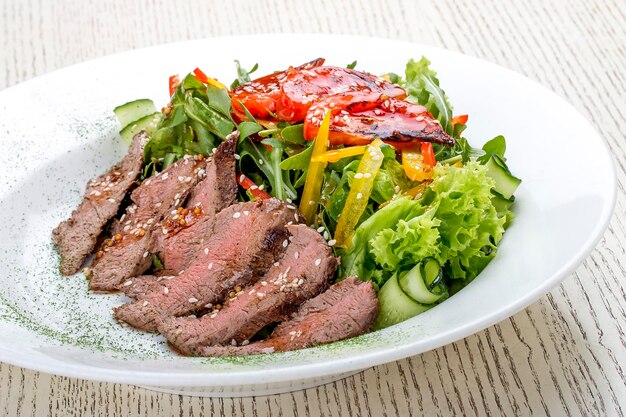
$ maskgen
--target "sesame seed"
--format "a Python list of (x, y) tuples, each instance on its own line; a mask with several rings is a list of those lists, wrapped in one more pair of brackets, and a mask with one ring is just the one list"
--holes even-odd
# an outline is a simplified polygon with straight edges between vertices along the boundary
[(144, 307), (148, 305), (150, 303), (147, 301), (143, 301), (142, 305), (144, 306)]
[(247, 216), (249, 215), (249, 211), (245, 210), (247, 211), (243, 211), (243, 213), (246, 217)]
[(263, 165), (264, 161), (261, 159), (258, 160), (259, 164), (259, 165)]
[(304, 283), (304, 279), (300, 278), (298, 281), (298, 286), (302, 285)]
[(213, 267), (213, 263), (211, 263), (213, 262), (209, 263), (208, 268), (210, 271)]
[(371, 173), (365, 173), (364, 176), (366, 178), (371, 178)]
[(205, 308), (209, 309), (213, 307), (213, 304), (211, 303), (207, 303), (205, 306)]
[(401, 188), (400, 190), (400, 186), (396, 185), (394, 188), (394, 190), (396, 194), (400, 192)]
[(358, 194), (357, 192), (356, 199), (361, 199), (363, 196), (363, 194), (359, 192)]
[(263, 286), (267, 286), (267, 282), (265, 281), (261, 281), (261, 285)]
[(329, 233), (326, 231), (324, 231), (323, 234), (324, 239), (327, 240), (329, 239)]
[(123, 285), (126, 287), (128, 287), (128, 286), (132, 285), (133, 281), (131, 280), (126, 281)]
[(296, 207), (292, 205), (288, 204), (290, 205), (287, 205), (287, 208), (294, 210), (296, 209)]
[(257, 185), (254, 185), (250, 187), (250, 190), (255, 190), (259, 188)]
[(165, 236), (166, 235), (168, 234), (168, 230), (166, 228), (162, 228), (162, 232)]
[(110, 201), (108, 202), (115, 203), (116, 201), (116, 200), (112, 198), (110, 198), (106, 200)]
[(293, 203), (293, 200), (289, 198), (286, 198), (285, 202), (286, 201), (289, 203)]
[(354, 177), (354, 178), (359, 179), (363, 178), (363, 174), (361, 173), (356, 173)]
[(241, 215), (241, 213), (239, 212), (235, 212), (232, 217), (236, 219), (240, 217)]
[(144, 258), (148, 257), (149, 253), (148, 251), (147, 251), (143, 253), (143, 258)]
[(244, 340), (243, 342), (242, 340), (241, 346), (245, 346), (249, 344), (250, 343), (249, 340)]
[(162, 175), (162, 179), (163, 181), (168, 179), (169, 175), (169, 173), (167, 172)]
[(208, 255), (209, 251), (208, 247), (207, 249), (206, 247), (204, 250), (205, 255)]
[(257, 297), (260, 299), (264, 298), (265, 294), (266, 293), (258, 292), (257, 293)]
[(287, 247), (289, 242), (288, 241), (287, 239), (283, 241), (282, 246), (286, 248)]
[(294, 255), (294, 258), (297, 259), (299, 258), (299, 253), (297, 250)]
[(233, 346), (237, 346), (237, 343), (235, 339), (232, 339), (231, 341), (231, 345)]
[(165, 293), (163, 294), (168, 294), (169, 292), (169, 291), (168, 287), (164, 287), (163, 292)]
[(322, 226), (318, 228), (317, 231), (319, 233), (321, 233), (325, 231), (325, 228)]
[(331, 239), (333, 240), (328, 241), (328, 245), (330, 246), (334, 246), (337, 242), (335, 239)]
[(314, 204), (315, 206), (315, 201), (311, 200), (309, 201), (309, 205), (313, 206)]
[(210, 315), (211, 320), (212, 319), (214, 319), (217, 315), (218, 313), (217, 312)]
[(260, 190), (264, 190), (265, 186), (266, 185), (262, 184), (257, 188)]
[(179, 182), (183, 182), (185, 179), (185, 177), (183, 176), (178, 176), (178, 180)]
[(319, 258), (315, 260), (315, 266), (319, 266), (321, 263), (321, 258), (320, 260)]
[(256, 291), (255, 289), (251, 289), (248, 294), (249, 295), (253, 295)]
[(276, 263), (275, 261), (273, 265), (276, 267), (280, 266), (279, 265), (279, 262), (277, 261)]
[(188, 302), (191, 303), (197, 303), (198, 301), (198, 299), (194, 297), (192, 297), (188, 299)]
[(240, 160), (240, 155), (238, 154), (234, 154), (234, 157), (236, 160)]

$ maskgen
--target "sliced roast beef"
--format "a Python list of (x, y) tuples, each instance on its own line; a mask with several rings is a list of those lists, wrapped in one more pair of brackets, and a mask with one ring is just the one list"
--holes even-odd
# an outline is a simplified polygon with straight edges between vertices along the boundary
[(169, 214), (160, 226), (163, 233), (153, 234), (153, 252), (158, 255), (167, 273), (176, 274), (186, 267), (194, 256), (201, 245), (212, 232), (216, 213), (236, 202), (237, 188), (234, 156), (239, 135), (236, 130), (218, 147), (211, 160), (206, 163), (206, 177), (192, 190), (185, 207), (180, 207), (175, 213)]
[(319, 294), (327, 288), (336, 270), (338, 263), (326, 241), (314, 230), (304, 225), (292, 225), (287, 227), (292, 236), (291, 243), (278, 262), (274, 264), (262, 278), (253, 285), (242, 290), (229, 300), (219, 312), (216, 310), (199, 318), (173, 318), (165, 319), (158, 329), (176, 349), (186, 354), (198, 354), (197, 348), (204, 346), (229, 343), (233, 340), (237, 343), (241, 343), (250, 338), (268, 324), (284, 320), (304, 301)]
[(142, 299), (116, 309), (115, 318), (141, 330), (155, 331), (158, 324), (165, 317), (188, 315), (202, 308), (209, 303), (216, 304), (223, 301), (228, 293), (238, 286), (244, 287), (256, 281), (280, 256), (287, 247), (289, 234), (286, 227), (289, 222), (298, 221), (300, 217), (294, 207), (274, 199), (236, 204), (223, 210), (216, 216), (214, 232), (202, 246), (193, 262), (174, 279), (166, 283), (163, 290), (147, 294)]
[(111, 291), (128, 278), (142, 274), (151, 265), (150, 249), (151, 235), (157, 223), (161, 221), (166, 214), (183, 202), (191, 189), (200, 179), (204, 178), (206, 161), (200, 156), (192, 157), (188, 156), (171, 165), (161, 172), (145, 180), (131, 195), (132, 205), (128, 207), (125, 214), (119, 223), (122, 228), (121, 232), (115, 234), (105, 241), (88, 273), (91, 278), (90, 289), (100, 291)]
[(119, 285), (117, 289), (123, 292), (126, 296), (137, 299), (141, 299), (149, 293), (163, 288), (168, 280), (175, 278), (175, 276), (169, 276), (165, 275), (161, 276), (151, 275), (142, 275), (131, 278)]
[(62, 222), (58, 227), (53, 230), (53, 240), (58, 247), (61, 257), (60, 272), (65, 275), (71, 275), (78, 271), (86, 259), (94, 250), (98, 237), (107, 223), (117, 214), (122, 200), (140, 173), (143, 162), (143, 149), (148, 138), (146, 134), (142, 132), (134, 137), (128, 152), (123, 159), (112, 167), (104, 174), (88, 183), (83, 200), (78, 208), (74, 211), (69, 219)]
[(352, 276), (334, 285), (327, 291), (303, 304), (289, 321), (281, 323), (267, 339), (242, 346), (208, 346), (198, 349), (203, 356), (237, 356), (294, 350), (306, 348), (358, 336), (370, 330), (379, 312), (379, 304), (375, 291), (371, 282), (363, 282)]

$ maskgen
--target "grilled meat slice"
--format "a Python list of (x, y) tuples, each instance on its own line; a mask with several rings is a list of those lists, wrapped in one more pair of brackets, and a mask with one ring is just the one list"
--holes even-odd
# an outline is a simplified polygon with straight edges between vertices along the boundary
[(286, 351), (301, 349), (337, 341), (357, 336), (367, 332), (371, 329), (379, 311), (380, 306), (375, 291), (371, 282), (363, 282), (355, 277), (350, 277), (334, 285), (327, 291), (303, 304), (289, 321), (281, 323), (267, 339), (243, 346), (207, 346), (199, 349), (200, 354), (204, 356), (238, 356)]
[(134, 137), (128, 152), (124, 158), (105, 173), (88, 183), (83, 200), (68, 220), (63, 221), (58, 227), (53, 230), (53, 240), (58, 247), (61, 257), (60, 270), (63, 275), (71, 275), (77, 272), (94, 249), (96, 245), (98, 237), (108, 222), (118, 213), (121, 201), (132, 186), (141, 171), (143, 160), (143, 149), (148, 137), (143, 131)]
[(204, 178), (206, 161), (200, 156), (192, 157), (188, 156), (171, 165), (161, 172), (145, 180), (131, 195), (132, 205), (128, 207), (125, 214), (119, 223), (123, 229), (104, 242), (103, 246), (94, 263), (88, 271), (88, 276), (91, 276), (90, 289), (98, 291), (111, 291), (116, 289), (119, 284), (131, 277), (139, 275), (146, 271), (151, 262), (150, 251), (151, 235), (157, 223), (161, 221), (165, 215), (184, 201), (187, 195), (200, 179)]
[(294, 207), (273, 199), (235, 204), (223, 210), (216, 216), (214, 232), (202, 246), (196, 259), (180, 274), (174, 279), (166, 283), (163, 290), (147, 294), (141, 300), (127, 304), (116, 309), (115, 317), (120, 321), (142, 330), (153, 331), (157, 329), (157, 325), (166, 317), (189, 315), (201, 309), (206, 305), (220, 303), (238, 286), (244, 287), (258, 280), (280, 256), (288, 246), (289, 236), (286, 226), (289, 222), (298, 221), (300, 217)]
[(202, 244), (212, 232), (216, 214), (223, 209), (235, 203), (237, 196), (237, 187), (234, 155), (239, 134), (236, 130), (218, 147), (212, 158), (206, 163), (206, 176), (191, 192), (189, 198), (184, 208), (179, 208), (176, 212), (167, 216), (160, 226), (161, 233), (153, 233), (152, 252), (156, 253), (168, 274), (177, 274), (189, 264)]
[(241, 343), (255, 335), (260, 329), (271, 323), (284, 320), (306, 300), (315, 296), (327, 288), (336, 270), (338, 263), (326, 241), (314, 230), (304, 225), (292, 225), (287, 227), (292, 237), (290, 244), (279, 261), (272, 266), (262, 278), (253, 285), (244, 289), (226, 303), (221, 311), (215, 311), (198, 318), (168, 318), (159, 326), (159, 330), (178, 351), (187, 354), (198, 354), (198, 347), (229, 343), (233, 340), (237, 343)]

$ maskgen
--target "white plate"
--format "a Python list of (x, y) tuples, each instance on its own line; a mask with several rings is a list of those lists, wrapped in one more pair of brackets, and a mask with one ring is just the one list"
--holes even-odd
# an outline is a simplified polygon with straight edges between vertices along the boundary
[[(291, 34), (199, 40), (132, 51), (65, 68), (0, 92), (0, 138), (4, 154), (0, 166), (0, 253), (2, 257), (0, 296), (0, 360), (24, 367), (72, 377), (135, 384), (196, 395), (237, 396), (283, 392), (334, 380), (356, 371), (430, 350), (471, 334), (508, 317), (538, 299), (573, 271), (596, 245), (606, 227), (615, 202), (616, 182), (612, 159), (605, 144), (593, 127), (574, 108), (550, 91), (512, 71), (457, 53), (410, 43), (350, 37), (298, 35)], [(348, 341), (296, 352), (230, 359), (184, 358), (170, 352), (161, 338), (122, 328), (111, 319), (111, 308), (122, 303), (123, 296), (89, 294), (83, 275), (65, 279), (57, 273), (58, 257), (50, 241), (50, 230), (79, 203), (86, 181), (105, 170), (124, 153), (125, 146), (116, 136), (117, 126), (111, 111), (117, 105), (136, 98), (148, 97), (163, 106), (167, 100), (167, 76), (176, 73), (184, 74), (197, 67), (225, 82), (234, 78), (234, 58), (248, 68), (258, 61), (261, 75), (323, 55), (329, 64), (343, 66), (357, 59), (359, 68), (373, 73), (402, 72), (408, 58), (429, 57), (458, 113), (471, 115), (466, 135), (475, 146), (501, 133), (507, 137), (509, 165), (514, 173), (523, 178), (515, 207), (517, 218), (504, 237), (497, 257), (474, 282), (448, 301), (415, 318), (396, 326)]]

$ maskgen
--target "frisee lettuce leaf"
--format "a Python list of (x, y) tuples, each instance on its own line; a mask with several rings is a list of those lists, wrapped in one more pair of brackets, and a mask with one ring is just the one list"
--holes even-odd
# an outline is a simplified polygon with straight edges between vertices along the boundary
[(393, 273), (407, 270), (427, 257), (435, 257), (443, 266), (448, 280), (460, 279), (467, 282), (476, 277), (495, 255), (504, 231), (507, 213), (497, 211), (492, 200), (494, 196), (491, 192), (494, 181), (487, 174), (486, 168), (474, 159), (461, 167), (439, 164), (434, 168), (433, 181), (418, 201), (406, 197), (400, 198), (377, 211), (357, 228), (351, 247), (341, 252), (342, 262), (340, 270), (340, 280), (354, 274), (365, 280), (373, 280), (379, 288)]

